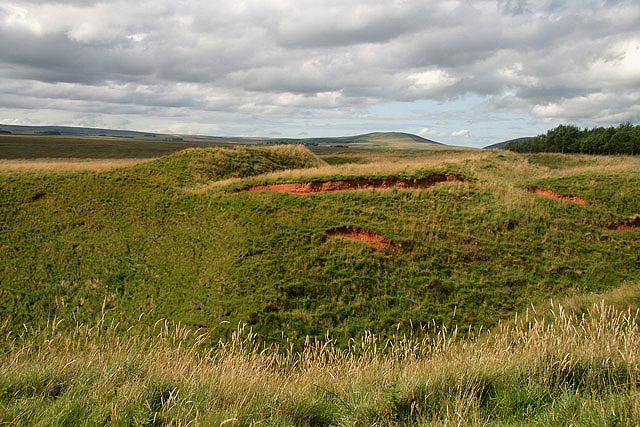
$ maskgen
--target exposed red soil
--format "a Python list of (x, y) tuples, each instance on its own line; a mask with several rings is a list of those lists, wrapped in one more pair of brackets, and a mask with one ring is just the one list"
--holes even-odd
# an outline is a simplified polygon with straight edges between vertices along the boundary
[(472, 249), (476, 248), (476, 244), (474, 243), (469, 239), (463, 239), (462, 244), (467, 247)]
[(397, 247), (394, 243), (377, 233), (360, 228), (351, 226), (344, 226), (328, 230), (325, 234), (323, 241), (325, 241), (331, 237), (340, 237), (356, 241), (361, 241), (372, 245), (377, 249), (381, 250), (392, 247)]
[(324, 193), (372, 189), (382, 190), (391, 188), (408, 189), (422, 189), (430, 187), (441, 182), (457, 182), (472, 183), (472, 181), (457, 176), (446, 174), (435, 174), (425, 178), (404, 179), (402, 178), (363, 178), (347, 180), (337, 180), (305, 182), (285, 183), (265, 185), (259, 185), (247, 188), (239, 191), (271, 191), (305, 195), (316, 193)]
[(555, 192), (551, 190), (537, 187), (533, 187), (529, 190), (536, 194), (539, 194), (547, 197), (570, 202), (582, 205), (586, 205), (586, 200), (576, 196), (568, 195), (562, 195)]
[(625, 221), (612, 224), (605, 226), (606, 228), (611, 230), (622, 231), (632, 229), (630, 228), (640, 227), (640, 215), (638, 215)]

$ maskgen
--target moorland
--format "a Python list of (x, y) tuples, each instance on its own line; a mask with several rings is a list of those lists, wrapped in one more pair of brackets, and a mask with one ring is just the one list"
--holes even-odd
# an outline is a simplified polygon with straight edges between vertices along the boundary
[(632, 425), (640, 420), (637, 309), (640, 302), (640, 157), (603, 156), (446, 149), (416, 151), (327, 146), (252, 146), (192, 147), (155, 158), (0, 160), (0, 310), (3, 314), (0, 373), (0, 418), (19, 424), (117, 424), (290, 425), (561, 424)]

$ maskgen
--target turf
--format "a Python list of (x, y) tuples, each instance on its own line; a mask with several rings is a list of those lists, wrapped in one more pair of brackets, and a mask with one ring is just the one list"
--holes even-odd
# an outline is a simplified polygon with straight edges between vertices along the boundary
[[(309, 336), (331, 333), (341, 345), (371, 329), (384, 337), (400, 328), (433, 322), (475, 328), (491, 326), (531, 305), (556, 297), (609, 290), (640, 279), (640, 229), (615, 232), (602, 226), (640, 211), (638, 159), (590, 158), (588, 165), (570, 163), (554, 168), (530, 162), (526, 156), (489, 152), (425, 153), (406, 159), (406, 154), (385, 155), (385, 164), (375, 152), (368, 163), (327, 166), (304, 148), (191, 149), (142, 164), (101, 172), (3, 172), (0, 187), (0, 309), (12, 331), (57, 317), (65, 319), (62, 325), (89, 324), (102, 317), (127, 326), (151, 324), (164, 317), (208, 332), (212, 341), (230, 336), (238, 322), (245, 322), (268, 341), (282, 341), (282, 333), (298, 346)], [(424, 190), (357, 191), (304, 196), (267, 192), (233, 192), (254, 183), (384, 176), (419, 177), (442, 171), (472, 179), (472, 184), (442, 183)], [(352, 226), (380, 234), (398, 245), (393, 251), (380, 251), (364, 243), (325, 237), (326, 230)], [(528, 193), (531, 184), (586, 198), (586, 207)]]

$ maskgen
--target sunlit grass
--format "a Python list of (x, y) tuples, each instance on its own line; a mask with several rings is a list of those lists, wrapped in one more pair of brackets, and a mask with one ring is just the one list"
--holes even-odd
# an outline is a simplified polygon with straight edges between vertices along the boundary
[(128, 333), (113, 325), (64, 327), (65, 322), (53, 320), (41, 329), (25, 331), (18, 336), (4, 331), (0, 356), (0, 420), (17, 425), (47, 424), (232, 425), (428, 425), (484, 425), (510, 423), (552, 425), (572, 420), (577, 425), (633, 425), (640, 422), (640, 352), (640, 333), (637, 310), (618, 311), (601, 301), (577, 316), (556, 304), (543, 318), (531, 311), (488, 332), (460, 338), (457, 330), (447, 330), (432, 323), (386, 341), (368, 333), (345, 348), (337, 346), (330, 338), (308, 341), (301, 347), (267, 345), (241, 325), (229, 339), (210, 346), (205, 334), (173, 323), (157, 322), (153, 328)]
[(130, 166), (151, 160), (149, 159), (100, 159), (70, 158), (59, 159), (55, 158), (44, 158), (42, 159), (0, 159), (0, 172), (27, 172), (31, 171), (42, 172), (60, 172), (89, 171), (103, 171)]

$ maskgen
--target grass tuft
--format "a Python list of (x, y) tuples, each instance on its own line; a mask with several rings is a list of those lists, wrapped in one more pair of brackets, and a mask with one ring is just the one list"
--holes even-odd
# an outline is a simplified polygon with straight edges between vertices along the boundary
[(220, 341), (214, 348), (206, 344), (200, 333), (169, 322), (157, 322), (155, 326), (135, 334), (122, 334), (118, 325), (77, 326), (71, 330), (59, 331), (55, 323), (17, 335), (3, 331), (0, 359), (0, 422), (19, 424), (47, 423), (129, 425), (250, 424), (324, 426), (334, 425), (525, 424), (553, 425), (573, 420), (579, 424), (614, 423), (632, 426), (640, 422), (639, 404), (640, 370), (638, 312), (616, 310), (602, 302), (578, 316), (557, 305), (539, 316), (524, 315), (486, 332), (463, 338), (445, 328), (420, 329), (410, 336), (398, 335), (387, 341), (369, 333), (346, 349), (335, 345), (333, 339), (309, 340), (299, 351), (266, 343), (251, 332), (240, 326), (229, 341)]

